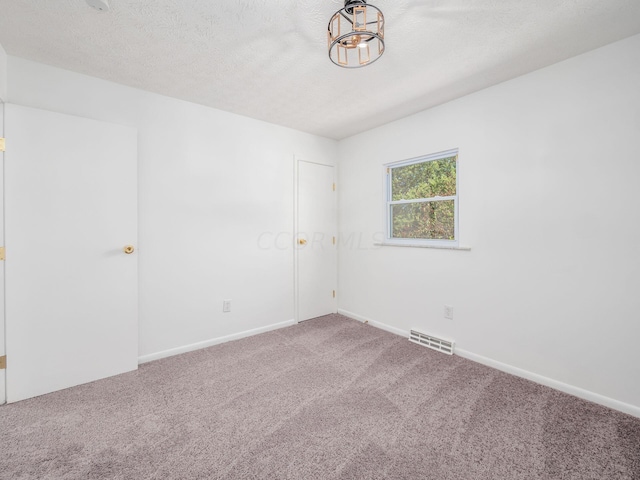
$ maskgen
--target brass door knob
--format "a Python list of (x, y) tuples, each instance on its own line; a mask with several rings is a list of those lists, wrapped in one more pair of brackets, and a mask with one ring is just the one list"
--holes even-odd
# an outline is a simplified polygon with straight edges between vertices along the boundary
[(131, 245), (126, 245), (123, 249), (124, 253), (127, 254), (132, 254), (134, 251), (134, 247)]
[(305, 245), (307, 244), (307, 240), (305, 239), (299, 239), (298, 241), (299, 245)]

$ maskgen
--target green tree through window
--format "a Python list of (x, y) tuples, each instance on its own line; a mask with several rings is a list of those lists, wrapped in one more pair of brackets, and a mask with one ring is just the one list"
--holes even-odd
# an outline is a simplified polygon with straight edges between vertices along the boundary
[(388, 210), (390, 229), (389, 235), (391, 239), (419, 239), (452, 241), (456, 239), (456, 202), (457, 198), (456, 179), (457, 153), (449, 156), (430, 159), (426, 158), (413, 163), (388, 168), (389, 188)]

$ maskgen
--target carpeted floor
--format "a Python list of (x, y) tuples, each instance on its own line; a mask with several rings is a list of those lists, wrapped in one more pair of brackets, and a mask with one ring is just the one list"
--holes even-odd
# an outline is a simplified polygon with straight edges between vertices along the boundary
[(343, 479), (510, 479), (640, 479), (640, 420), (465, 360), (434, 352), (391, 334), (333, 314), (273, 332), (142, 365), (138, 371), (0, 408), (0, 478), (5, 479)]

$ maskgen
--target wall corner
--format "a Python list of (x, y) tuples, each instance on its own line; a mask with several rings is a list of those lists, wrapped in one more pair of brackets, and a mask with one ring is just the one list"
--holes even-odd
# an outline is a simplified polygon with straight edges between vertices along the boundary
[(7, 77), (8, 65), (8, 60), (7, 55), (4, 49), (0, 43), (0, 100), (7, 102), (7, 87), (8, 81)]

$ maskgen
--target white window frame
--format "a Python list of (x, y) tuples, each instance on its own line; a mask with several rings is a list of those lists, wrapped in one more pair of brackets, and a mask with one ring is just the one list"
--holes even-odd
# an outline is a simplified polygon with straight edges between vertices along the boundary
[[(383, 173), (384, 177), (384, 197), (385, 240), (385, 244), (410, 246), (459, 247), (459, 163), (458, 148), (405, 160), (393, 162), (384, 165)], [(452, 196), (438, 196), (434, 197), (410, 200), (392, 200), (392, 188), (391, 181), (393, 169), (410, 165), (443, 159), (456, 156), (456, 195)], [(437, 201), (446, 201), (449, 200), (454, 200), (454, 240), (430, 239), (408, 238), (392, 238), (392, 218), (391, 211), (392, 205), (416, 203), (423, 203)]]

